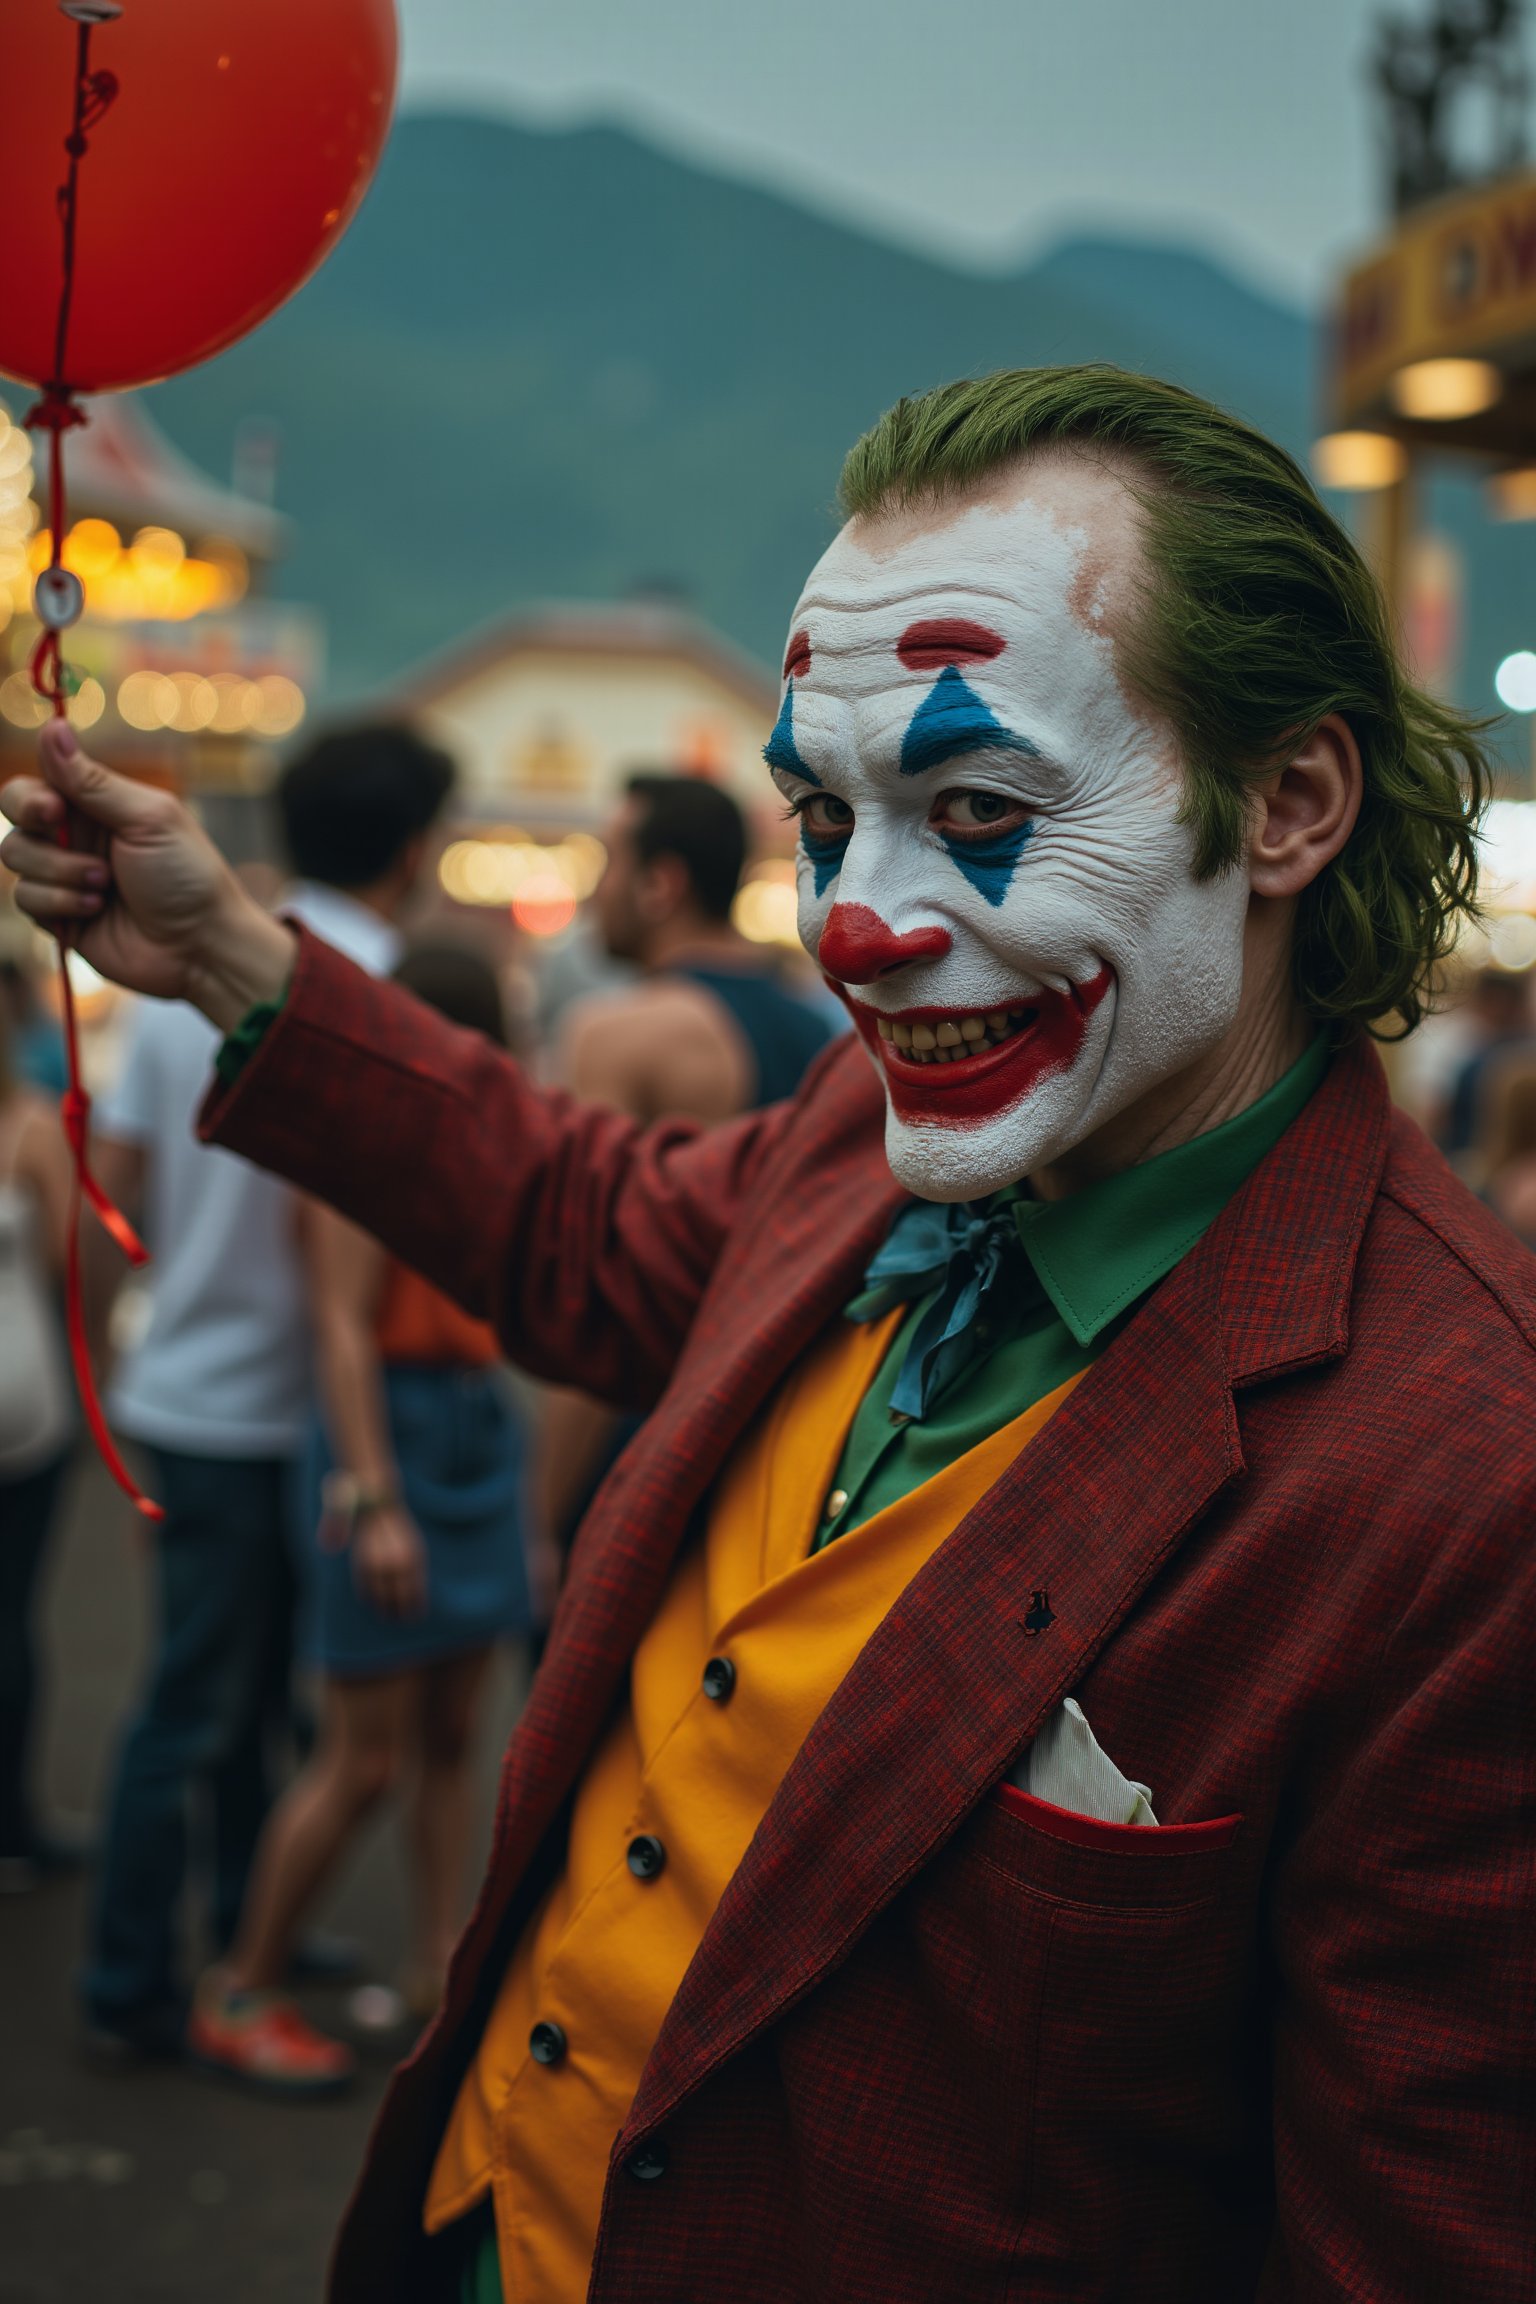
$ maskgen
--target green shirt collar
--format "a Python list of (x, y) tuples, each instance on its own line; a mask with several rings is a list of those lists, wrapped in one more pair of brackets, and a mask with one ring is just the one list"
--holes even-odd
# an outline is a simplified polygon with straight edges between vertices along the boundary
[(1034, 1270), (1075, 1340), (1085, 1346), (1161, 1279), (1188, 1253), (1306, 1104), (1326, 1071), (1331, 1053), (1327, 1034), (1319, 1034), (1299, 1061), (1257, 1102), (1213, 1130), (1059, 1201), (1043, 1202), (1020, 1196), (1014, 1207), (1015, 1223)]

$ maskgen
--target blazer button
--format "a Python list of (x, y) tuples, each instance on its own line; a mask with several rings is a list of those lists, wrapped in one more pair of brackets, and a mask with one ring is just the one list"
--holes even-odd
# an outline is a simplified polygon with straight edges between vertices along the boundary
[(663, 1843), (656, 1835), (642, 1834), (632, 1839), (627, 1848), (627, 1860), (630, 1871), (638, 1880), (649, 1881), (659, 1876), (666, 1864), (666, 1851)]
[(562, 2061), (567, 2053), (568, 2041), (565, 2031), (559, 2024), (548, 2020), (541, 2020), (532, 2027), (529, 2037), (529, 2049), (534, 2060), (545, 2066), (552, 2066)]
[(702, 1675), (702, 1689), (707, 1698), (717, 1704), (723, 1705), (729, 1701), (735, 1689), (737, 1676), (735, 1664), (726, 1656), (714, 1656), (707, 1662)]
[(824, 1520), (829, 1522), (835, 1519), (846, 1509), (849, 1502), (849, 1492), (838, 1486), (830, 1492), (825, 1500), (823, 1516)]
[(664, 2141), (657, 2136), (638, 2147), (629, 2157), (625, 2165), (631, 2177), (642, 2183), (654, 2182), (665, 2174), (669, 2164), (669, 2155)]

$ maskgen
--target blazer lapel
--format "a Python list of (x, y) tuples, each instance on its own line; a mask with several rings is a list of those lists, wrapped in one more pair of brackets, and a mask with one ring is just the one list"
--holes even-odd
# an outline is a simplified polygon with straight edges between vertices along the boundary
[[(663, 2026), (617, 2152), (627, 2152), (717, 2066), (818, 1983), (881, 1909), (938, 1850), (1088, 1668), (1182, 1539), (1243, 1467), (1233, 1383), (1343, 1352), (1353, 1265), (1385, 1153), (1386, 1087), (1373, 1054), (1342, 1055), (1309, 1107), (1220, 1220), (902, 1594), (834, 1695), (793, 1764), (715, 1914)], [(1034, 1593), (1048, 1593), (1049, 1624), (1030, 1608)]]

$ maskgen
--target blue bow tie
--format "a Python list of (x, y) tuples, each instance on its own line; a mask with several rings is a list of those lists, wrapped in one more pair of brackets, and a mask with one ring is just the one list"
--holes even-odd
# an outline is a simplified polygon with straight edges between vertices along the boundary
[(938, 1291), (910, 1338), (891, 1401), (892, 1418), (921, 1422), (938, 1396), (983, 1348), (974, 1325), (986, 1301), (1008, 1271), (1014, 1276), (1009, 1308), (1018, 1305), (1020, 1284), (1035, 1283), (1026, 1263), (1027, 1282), (1017, 1269), (1023, 1253), (1011, 1202), (1000, 1208), (988, 1203), (936, 1203), (916, 1200), (897, 1215), (885, 1242), (867, 1269), (865, 1291), (850, 1309), (851, 1316), (871, 1319), (900, 1303)]

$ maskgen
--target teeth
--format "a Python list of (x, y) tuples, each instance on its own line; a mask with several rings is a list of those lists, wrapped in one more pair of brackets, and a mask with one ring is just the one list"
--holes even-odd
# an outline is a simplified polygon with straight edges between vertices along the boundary
[(875, 1024), (880, 1038), (895, 1047), (908, 1060), (920, 1063), (961, 1061), (1003, 1041), (1024, 1025), (1032, 1024), (1037, 1010), (1031, 1005), (927, 1023), (877, 1015)]

